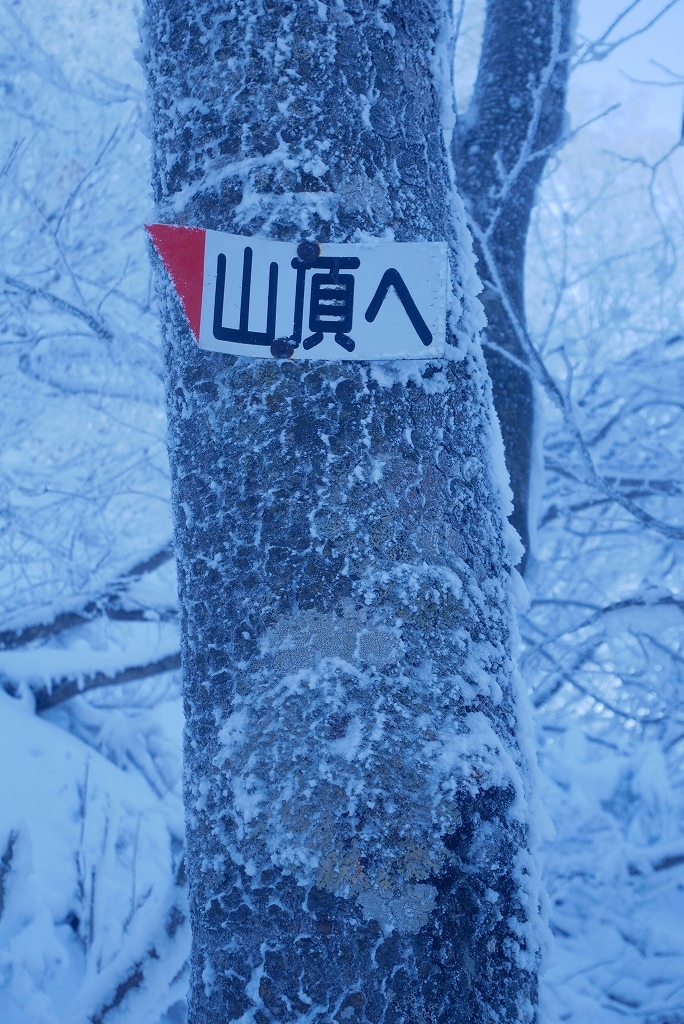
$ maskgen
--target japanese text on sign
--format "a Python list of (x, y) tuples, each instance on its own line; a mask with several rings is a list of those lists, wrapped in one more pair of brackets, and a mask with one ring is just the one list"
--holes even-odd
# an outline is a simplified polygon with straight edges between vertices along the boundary
[[(344, 360), (434, 359), (443, 356), (446, 323), (447, 251), (445, 242), (417, 243), (336, 244), (288, 243), (204, 230), (201, 305), (197, 290), (199, 276), (191, 271), (200, 251), (199, 230), (153, 225), (147, 228), (181, 295), (188, 319), (202, 349), (249, 356)], [(186, 245), (183, 266), (170, 250), (182, 241), (181, 232), (192, 233), (193, 257)]]

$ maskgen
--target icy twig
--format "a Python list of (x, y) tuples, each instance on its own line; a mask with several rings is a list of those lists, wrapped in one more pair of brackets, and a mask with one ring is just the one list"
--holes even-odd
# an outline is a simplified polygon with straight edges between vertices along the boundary
[(560, 411), (578, 451), (585, 471), (585, 478), (583, 482), (597, 489), (634, 516), (639, 522), (671, 539), (684, 541), (684, 527), (666, 523), (649, 513), (608, 483), (607, 479), (599, 476), (589, 449), (577, 422), (571, 402), (562, 392), (530, 338), (526, 329), (515, 311), (489, 243), (488, 236), (471, 217), (470, 226), (474, 236), (480, 244), (491, 279), (523, 351), (528, 359), (526, 370), (544, 390), (551, 401)]
[(113, 685), (119, 685), (176, 670), (181, 667), (181, 653), (174, 653), (154, 662), (139, 666), (133, 666), (111, 675), (101, 672), (78, 678), (65, 678), (54, 682), (50, 690), (43, 688), (34, 691), (36, 702), (36, 711), (40, 713), (56, 706), (73, 697), (93, 689)]
[[(0, 632), (0, 650), (13, 650), (27, 645), (37, 640), (41, 640), (58, 635), (66, 631), (88, 623), (101, 616), (120, 621), (149, 621), (150, 613), (148, 609), (122, 609), (119, 603), (121, 594), (133, 583), (143, 576), (154, 571), (173, 558), (173, 547), (169, 543), (151, 556), (135, 565), (118, 579), (109, 591), (100, 597), (89, 602), (79, 610), (59, 613), (51, 622), (37, 624), (17, 630), (7, 630)], [(160, 613), (156, 613), (162, 622), (176, 617), (175, 609), (167, 609)]]

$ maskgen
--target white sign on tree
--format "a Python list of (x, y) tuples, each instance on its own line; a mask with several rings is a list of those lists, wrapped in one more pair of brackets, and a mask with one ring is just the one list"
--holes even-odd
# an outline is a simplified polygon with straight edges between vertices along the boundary
[(179, 294), (191, 328), (201, 348), (243, 356), (340, 360), (438, 359), (444, 355), (448, 261), (446, 242), (345, 244), (289, 243), (200, 229), (150, 224), (147, 230)]

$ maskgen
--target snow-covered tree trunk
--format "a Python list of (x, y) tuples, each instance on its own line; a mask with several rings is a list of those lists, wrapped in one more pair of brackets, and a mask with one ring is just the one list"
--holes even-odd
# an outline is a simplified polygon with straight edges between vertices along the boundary
[(511, 519), (529, 554), (530, 540), (530, 483), (533, 455), (534, 409), (532, 380), (526, 369), (524, 278), (527, 234), (536, 191), (546, 163), (562, 135), (574, 0), (487, 0), (481, 57), (470, 109), (458, 120), (453, 142), (458, 186), (467, 203), (476, 234), (477, 267), (484, 284), (483, 300), (487, 317), (486, 356), (506, 451), (506, 461), (514, 494), (514, 509)]
[(539, 884), (529, 852), (526, 751), (511, 655), (510, 568), (499, 479), (502, 445), (492, 422), (490, 389), (476, 335), (480, 324), (471, 251), (459, 202), (454, 202), (445, 145), (444, 70), (450, 26), (448, 5), (424, 0), (238, 0), (147, 0), (143, 48), (150, 86), (154, 189), (160, 220), (293, 241), (356, 241), (377, 238), (450, 241), (452, 277), (449, 360), (375, 364), (242, 359), (198, 350), (175, 295), (160, 269), (186, 706), (185, 791), (194, 940), (190, 1002), (191, 1024), (237, 1021), (509, 1022), (535, 1020)]

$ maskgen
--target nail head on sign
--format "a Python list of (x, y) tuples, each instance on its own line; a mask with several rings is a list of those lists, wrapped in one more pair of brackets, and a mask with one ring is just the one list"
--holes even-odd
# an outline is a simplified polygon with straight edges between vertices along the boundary
[(287, 338), (280, 338), (274, 340), (270, 348), (271, 353), (274, 358), (284, 359), (288, 359), (292, 358), (296, 346)]
[(298, 246), (297, 253), (302, 262), (307, 263), (313, 263), (320, 255), (321, 249), (320, 244), (314, 241), (304, 240)]

